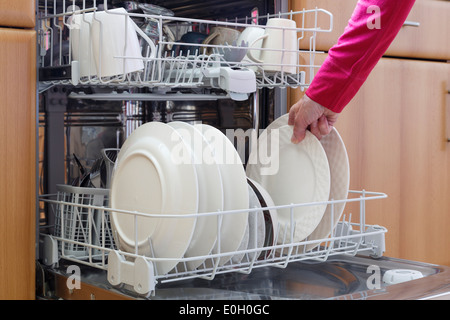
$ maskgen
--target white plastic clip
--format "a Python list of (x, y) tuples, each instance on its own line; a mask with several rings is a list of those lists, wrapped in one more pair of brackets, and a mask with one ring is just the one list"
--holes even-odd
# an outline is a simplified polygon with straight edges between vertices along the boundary
[(370, 256), (374, 258), (378, 258), (382, 257), (386, 249), (385, 244), (385, 233), (383, 232), (378, 232), (376, 231), (381, 231), (383, 228), (379, 226), (375, 225), (370, 225), (365, 233), (369, 234), (365, 236), (365, 243), (372, 246), (372, 250), (373, 250)]
[(115, 286), (123, 284), (131, 285), (137, 294), (147, 295), (151, 294), (155, 288), (156, 281), (155, 281), (153, 264), (145, 259), (144, 257), (137, 257), (133, 262), (125, 260), (124, 256), (123, 256), (114, 250), (109, 253), (108, 260), (107, 278), (110, 283)]
[(44, 234), (41, 234), (40, 239), (41, 256), (42, 260), (43, 263), (48, 266), (55, 266), (58, 262), (59, 259), (58, 254), (58, 245), (57, 240), (52, 237), (52, 236)]

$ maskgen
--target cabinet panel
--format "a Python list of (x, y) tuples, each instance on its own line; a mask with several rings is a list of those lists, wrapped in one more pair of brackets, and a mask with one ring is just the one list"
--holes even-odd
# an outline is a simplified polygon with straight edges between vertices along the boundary
[(35, 0), (0, 0), (0, 26), (18, 27), (27, 28), (33, 28), (35, 25), (35, 11), (36, 9)]
[[(375, 68), (359, 92), (340, 115), (336, 126), (341, 134), (346, 145), (350, 161), (351, 182), (350, 187), (357, 190), (363, 189), (388, 193), (388, 198), (367, 204), (366, 222), (370, 224), (378, 224), (389, 228), (386, 236), (387, 256), (423, 261), (446, 265), (450, 265), (450, 235), (448, 228), (450, 220), (450, 144), (446, 138), (446, 104), (450, 67), (449, 63), (383, 58)], [(291, 102), (299, 98), (300, 92), (296, 90), (291, 98)], [(348, 205), (347, 212), (357, 212)]]
[[(450, 38), (448, 35), (450, 31), (450, 1), (428, 1), (422, 0), (416, 2), (411, 11), (407, 19), (408, 22), (417, 22), (421, 25), (417, 27), (407, 25), (403, 26), (387, 51), (385, 55), (390, 56), (408, 57), (430, 59), (446, 60), (450, 59)], [(309, 8), (319, 7), (330, 11), (333, 15), (333, 31), (330, 33), (322, 33), (318, 34), (316, 43), (317, 49), (326, 51), (337, 42), (337, 40), (344, 31), (355, 7), (357, 0), (303, 0), (299, 1), (292, 1), (291, 6), (294, 11)], [(319, 25), (327, 25), (326, 15), (318, 16)], [(381, 28), (384, 23), (381, 20)]]
[(450, 265), (450, 254), (447, 249), (439, 250), (442, 245), (447, 248), (450, 243), (450, 235), (448, 231), (450, 203), (450, 148), (445, 138), (445, 89), (450, 68), (449, 64), (392, 59), (382, 59), (360, 92), (341, 115), (337, 127), (342, 133), (347, 144), (351, 160), (354, 187), (382, 190), (390, 197), (368, 214), (368, 221), (387, 226), (389, 230), (388, 246), (396, 251), (397, 257)]
[(400, 31), (396, 38), (388, 49), (385, 55), (418, 58), (447, 60), (450, 59), (450, 1), (416, 1), (407, 19), (407, 22), (417, 22), (420, 24), (418, 27), (405, 25)]
[(0, 60), (2, 64), (0, 79), (0, 204), (0, 299), (33, 299), (35, 294), (35, 242), (36, 210), (36, 62), (36, 36), (34, 30), (20, 30), (0, 28)]

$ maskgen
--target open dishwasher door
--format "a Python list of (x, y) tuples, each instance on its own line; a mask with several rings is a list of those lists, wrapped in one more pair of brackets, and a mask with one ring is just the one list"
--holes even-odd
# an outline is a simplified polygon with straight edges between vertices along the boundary
[[(78, 264), (81, 276), (79, 287), (75, 289), (73, 262), (62, 262), (58, 268), (50, 269), (46, 268), (42, 269), (42, 287), (38, 289), (40, 299), (50, 299), (59, 298), (71, 300), (86, 299), (138, 299), (161, 300), (265, 300), (269, 305), (271, 300), (423, 300), (446, 300), (450, 298), (450, 267), (385, 257), (375, 259), (365, 256), (349, 256), (344, 255), (331, 258), (324, 262), (295, 262), (288, 264), (285, 268), (267, 267), (254, 269), (250, 274), (235, 272), (217, 275), (213, 281), (202, 279), (191, 279), (161, 284), (152, 296), (146, 297), (137, 294), (125, 286), (119, 288), (111, 286), (106, 279), (106, 273)], [(392, 273), (401, 273), (401, 277), (391, 277)], [(45, 292), (45, 288), (52, 287), (54, 291)]]
[[(236, 273), (225, 275), (216, 281), (210, 282), (199, 280), (189, 281), (181, 288), (174, 284), (162, 286), (153, 299), (214, 299), (242, 299), (275, 300), (283, 299), (308, 300), (328, 299), (337, 300), (385, 300), (450, 299), (450, 283), (449, 276), (450, 268), (411, 261), (384, 257), (377, 259), (361, 256), (350, 257), (346, 256), (336, 256), (324, 262), (297, 262), (290, 264), (285, 268), (268, 268), (258, 269), (248, 275)], [(393, 273), (401, 273), (402, 277), (392, 278)]]

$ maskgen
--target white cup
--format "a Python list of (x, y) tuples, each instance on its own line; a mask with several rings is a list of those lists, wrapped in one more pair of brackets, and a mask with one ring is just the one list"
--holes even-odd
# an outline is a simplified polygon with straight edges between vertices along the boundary
[[(208, 36), (203, 42), (203, 44), (218, 45), (233, 45), (233, 43), (237, 43), (238, 38), (240, 34), (240, 31), (236, 29), (227, 27), (220, 26), (216, 26), (211, 29), (211, 33)], [(208, 48), (206, 52), (211, 52), (215, 50), (213, 50)]]
[(96, 76), (97, 72), (94, 55), (93, 54), (91, 38), (90, 32), (92, 23), (92, 14), (75, 14), (69, 18), (69, 23), (71, 31), (71, 40), (72, 60), (78, 61), (80, 69), (79, 70), (79, 74), (81, 77)]
[(137, 36), (137, 32), (147, 42), (150, 48), (148, 58), (154, 58), (156, 54), (156, 49), (154, 44), (149, 38), (133, 21), (128, 15), (124, 8), (119, 8), (106, 11), (99, 11), (92, 13), (92, 27), (91, 31), (92, 47), (97, 70), (97, 76), (102, 77), (110, 77), (144, 70), (144, 63), (141, 51), (141, 47)]
[(156, 49), (154, 44), (150, 39), (133, 21), (127, 14), (125, 8), (111, 9), (108, 12), (100, 11), (78, 14), (74, 14), (69, 21), (71, 33), (72, 60), (79, 62), (79, 66), (80, 77), (92, 76), (105, 77), (110, 77), (143, 70), (144, 64), (137, 32), (143, 38), (150, 48), (148, 58), (154, 58), (156, 54)]
[(298, 39), (297, 35), (296, 24), (294, 20), (279, 18), (272, 18), (267, 21), (264, 35), (254, 40), (250, 47), (254, 47), (258, 41), (262, 41), (260, 56), (256, 58), (254, 52), (257, 50), (248, 50), (248, 58), (255, 62), (262, 64), (262, 68), (266, 71), (276, 72), (280, 71), (288, 73), (296, 73), (297, 69), (299, 53), (298, 52)]
[[(252, 54), (254, 58), (259, 60), (260, 56), (262, 41), (254, 41), (264, 35), (265, 31), (263, 27), (251, 26), (243, 30), (238, 39), (236, 44), (240, 45), (244, 42), (247, 46), (249, 51), (252, 50)], [(242, 62), (247, 63), (251, 62), (250, 58), (248, 58), (248, 52), (242, 61)], [(251, 43), (254, 45), (250, 48)], [(257, 67), (249, 67), (252, 69)]]

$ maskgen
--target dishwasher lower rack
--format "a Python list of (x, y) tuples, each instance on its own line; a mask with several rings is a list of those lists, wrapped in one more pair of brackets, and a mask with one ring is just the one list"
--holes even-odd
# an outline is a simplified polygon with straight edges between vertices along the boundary
[[(355, 214), (343, 213), (338, 222), (334, 223), (332, 219), (328, 237), (321, 239), (305, 239), (301, 241), (293, 241), (294, 228), (279, 224), (275, 227), (288, 229), (283, 239), (272, 238), (261, 245), (248, 246), (232, 252), (219, 253), (217, 249), (204, 256), (164, 258), (138, 254), (137, 247), (134, 252), (124, 251), (117, 247), (110, 217), (113, 212), (107, 205), (109, 190), (66, 186), (59, 186), (58, 195), (44, 195), (39, 199), (54, 211), (56, 221), (53, 232), (40, 233), (40, 259), (45, 266), (56, 267), (61, 259), (103, 270), (107, 273), (108, 282), (113, 286), (122, 287), (149, 298), (157, 289), (157, 284), (196, 278), (212, 280), (219, 274), (237, 272), (249, 274), (256, 268), (271, 266), (285, 269), (289, 263), (297, 261), (316, 261), (323, 262), (336, 255), (364, 255), (377, 258), (382, 256), (385, 250), (384, 236), (387, 231), (384, 227), (376, 225), (367, 225), (365, 221), (366, 201), (387, 198), (383, 193), (364, 191), (350, 191), (347, 199), (328, 201), (324, 203), (294, 204), (284, 206), (266, 207), (245, 210), (250, 214), (262, 210), (276, 210), (282, 208), (291, 208), (291, 225), (295, 226), (292, 211), (296, 206), (325, 205), (333, 207), (338, 203), (357, 203), (360, 212)], [(211, 213), (176, 215), (162, 215), (114, 210), (134, 216), (135, 220), (141, 216), (169, 219), (181, 219), (211, 215), (217, 217), (218, 223), (217, 242), (226, 241), (220, 237), (220, 226), (224, 215), (242, 213), (242, 210), (226, 211)], [(175, 265), (169, 272), (158, 273), (158, 266), (161, 262)], [(187, 267), (191, 261), (201, 261), (195, 269)], [(270, 238), (266, 232), (266, 240)]]
[[(316, 38), (318, 34), (332, 31), (333, 17), (330, 12), (318, 8), (293, 12), (259, 15), (218, 21), (195, 19), (167, 15), (155, 15), (144, 13), (128, 12), (122, 8), (115, 8), (111, 0), (98, 0), (96, 5), (84, 0), (71, 0), (62, 2), (55, 0), (43, 0), (38, 12), (39, 76), (43, 88), (53, 85), (132, 87), (156, 89), (160, 91), (171, 90), (178, 88), (215, 88), (238, 94), (253, 93), (257, 88), (292, 87), (306, 88), (319, 66), (315, 64)], [(248, 55), (244, 55), (250, 46), (249, 41), (225, 43), (203, 41), (218, 27), (232, 29), (241, 32), (249, 27), (258, 28), (265, 32), (269, 30), (281, 30), (281, 37), (290, 32), (295, 31), (297, 44), (294, 48), (260, 47), (263, 39), (258, 40), (252, 48), (253, 59), (247, 59)], [(102, 18), (104, 13), (110, 16), (125, 16), (125, 22), (115, 37), (105, 33), (110, 25)], [(279, 18), (295, 21), (295, 27), (266, 26), (266, 22), (272, 18)], [(266, 51), (277, 55), (276, 61), (257, 59)], [(147, 33), (149, 24), (153, 25), (156, 36)], [(139, 68), (127, 68), (128, 63), (140, 64)], [(110, 42), (117, 42), (118, 51), (114, 52)], [(128, 36), (127, 30), (132, 25), (136, 30)], [(120, 71), (109, 72), (112, 65)], [(241, 83), (234, 86), (229, 80)], [(139, 52), (133, 47), (140, 46)]]

